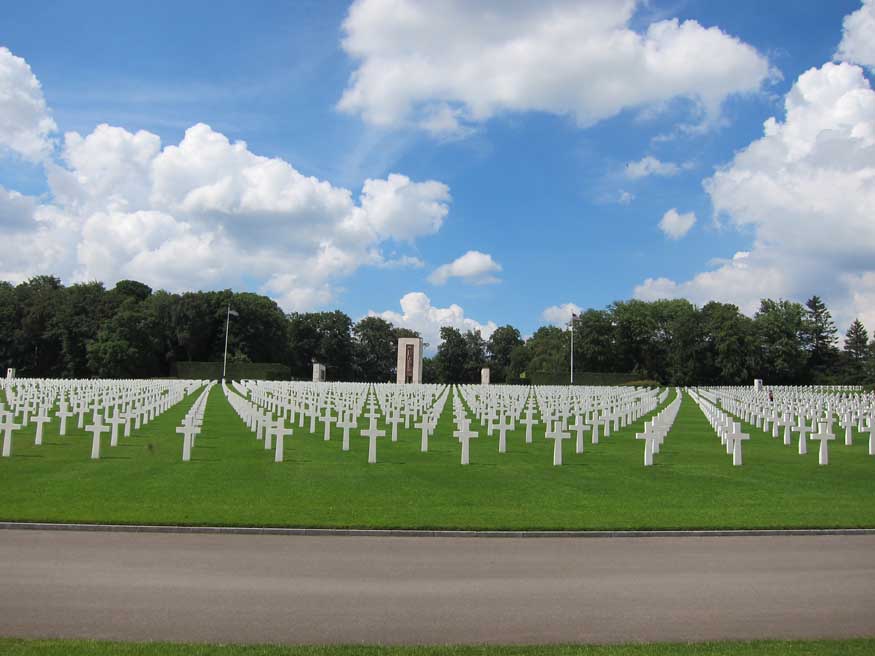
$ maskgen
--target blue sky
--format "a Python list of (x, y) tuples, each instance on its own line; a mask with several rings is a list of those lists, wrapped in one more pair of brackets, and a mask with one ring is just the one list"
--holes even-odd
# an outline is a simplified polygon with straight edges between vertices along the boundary
[[(602, 307), (617, 299), (685, 296), (700, 304), (715, 297), (751, 311), (762, 294), (803, 300), (816, 292), (827, 298), (840, 323), (861, 315), (875, 329), (872, 208), (872, 78), (875, 4), (854, 1), (732, 2), (699, 1), (503, 3), (440, 3), (367, 1), (347, 2), (65, 2), (13, 3), (5, 7), (0, 35), (0, 120), (0, 231), (20, 247), (0, 255), (0, 276), (16, 281), (37, 273), (55, 273), (65, 280), (134, 278), (169, 289), (242, 287), (271, 295), (287, 309), (342, 309), (356, 319), (371, 311), (434, 335), (441, 322), (485, 329), (510, 322), (527, 334), (548, 321), (561, 321), (571, 307)], [(842, 175), (841, 198), (829, 204), (830, 175)], [(32, 101), (24, 110), (11, 104), (17, 88)], [(847, 140), (826, 153), (823, 134)], [(680, 218), (663, 230), (659, 222), (672, 208)], [(54, 122), (49, 130), (30, 121), (34, 113)], [(780, 125), (778, 136), (763, 131), (770, 116)], [(786, 111), (795, 96), (804, 97), (793, 119)], [(281, 173), (256, 156), (284, 161)], [(189, 138), (185, 132), (199, 123), (210, 127)], [(373, 186), (363, 200), (365, 180), (390, 181)], [(245, 142), (244, 154), (232, 154), (237, 141)], [(101, 123), (124, 130), (99, 133)]]

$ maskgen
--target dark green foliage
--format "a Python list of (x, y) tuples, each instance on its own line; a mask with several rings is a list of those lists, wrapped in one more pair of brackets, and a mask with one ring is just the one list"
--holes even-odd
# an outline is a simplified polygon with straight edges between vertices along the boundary
[(468, 362), (467, 344), (463, 335), (458, 329), (450, 327), (442, 327), (440, 333), (442, 342), (439, 346), (434, 361), (435, 367), (439, 380), (443, 381), (450, 380), (461, 382), (466, 380), (466, 366)]
[(467, 331), (464, 336), (466, 351), (465, 376), (463, 380), (472, 383), (479, 383), (481, 378), (481, 369), (485, 366), (487, 361), (486, 350), (486, 343), (483, 339), (479, 331)]
[[(325, 364), (329, 380), (384, 382), (395, 380), (398, 337), (418, 337), (419, 333), (371, 315), (356, 322), (340, 310), (286, 315), (274, 301), (258, 294), (217, 291), (170, 294), (131, 280), (120, 281), (108, 292), (99, 281), (64, 286), (54, 276), (38, 276), (16, 286), (0, 281), (0, 376), (7, 367), (16, 367), (20, 376), (77, 377), (157, 377), (174, 375), (185, 362), (222, 363), (228, 307), (238, 313), (229, 320), (228, 363), (275, 363), (289, 369), (272, 370), (272, 375), (310, 380), (313, 362)], [(862, 324), (850, 326), (843, 351), (838, 351), (835, 324), (823, 301), (815, 295), (804, 305), (786, 300), (763, 299), (754, 318), (743, 315), (735, 305), (710, 301), (700, 309), (685, 300), (619, 301), (602, 310), (586, 309), (573, 321), (575, 384), (608, 384), (612, 381), (655, 380), (663, 384), (748, 384), (758, 376), (770, 384), (875, 383), (875, 347)], [(530, 384), (535, 382), (565, 384), (570, 378), (571, 332), (568, 327), (543, 326), (525, 341), (515, 326), (499, 326), (486, 341), (480, 333), (442, 326), (440, 344), (424, 345), (434, 356), (423, 360), (423, 382), (478, 383), (481, 367), (490, 367), (492, 383)]]
[(61, 357), (63, 349), (61, 336), (58, 330), (57, 314), (61, 304), (63, 289), (59, 279), (51, 276), (37, 276), (17, 286), (15, 290), (16, 313), (14, 334), (14, 365), (19, 371), (19, 375), (36, 376), (48, 376), (63, 369), (63, 361)]
[(845, 375), (848, 380), (855, 383), (863, 383), (867, 377), (867, 365), (871, 356), (869, 346), (868, 333), (865, 327), (859, 319), (855, 319), (849, 328), (846, 334), (844, 353), (846, 368)]
[(439, 379), (439, 375), (435, 358), (425, 357), (423, 359), (423, 366), (422, 377), (423, 383), (437, 383)]
[(808, 355), (808, 362), (809, 376), (814, 383), (832, 382), (830, 374), (835, 368), (839, 358), (837, 330), (829, 311), (821, 299), (816, 294), (806, 302), (800, 335), (803, 347)]
[(564, 330), (554, 326), (546, 326), (538, 329), (526, 343), (526, 348), (529, 353), (527, 372), (534, 372), (557, 375), (562, 374), (566, 379), (570, 370), (570, 332)]
[[(635, 383), (644, 384), (640, 376), (633, 373), (616, 373), (580, 371), (575, 364), (575, 370), (574, 385), (607, 385), (614, 386)], [(568, 371), (557, 374), (534, 371), (527, 372), (527, 383), (534, 385), (568, 385), (570, 378)]]
[(702, 356), (702, 383), (746, 384), (753, 378), (757, 367), (757, 347), (752, 320), (739, 312), (738, 306), (715, 302), (710, 302), (701, 309), (701, 320), (704, 333), (705, 350)]
[[(290, 369), (287, 365), (275, 363), (258, 363), (239, 361), (233, 361), (229, 358), (226, 373), (226, 379), (237, 380), (253, 379), (258, 380), (289, 380), (291, 375)], [(176, 366), (176, 376), (183, 379), (206, 380), (216, 380), (222, 377), (223, 362), (179, 362)]]
[(508, 377), (508, 370), (511, 365), (513, 350), (524, 345), (519, 330), (507, 324), (496, 329), (490, 337), (486, 344), (489, 364), (491, 368), (491, 381), (495, 383), (508, 383), (519, 382)]
[(527, 374), (531, 360), (531, 350), (524, 344), (514, 348), (511, 353), (509, 366), (505, 374), (506, 383), (526, 383), (530, 382)]
[(392, 324), (382, 318), (374, 316), (362, 318), (353, 328), (356, 369), (356, 380), (383, 382), (394, 381), (393, 375), (395, 371), (397, 360), (397, 336)]
[(581, 313), (574, 322), (575, 339), (574, 344), (575, 369), (593, 372), (613, 372), (615, 364), (615, 327), (612, 315), (609, 311), (590, 309)]
[(806, 368), (807, 360), (802, 338), (804, 310), (800, 304), (785, 300), (763, 299), (759, 310), (754, 317), (755, 328), (759, 339), (761, 362), (761, 377), (774, 384), (789, 384), (801, 381)]

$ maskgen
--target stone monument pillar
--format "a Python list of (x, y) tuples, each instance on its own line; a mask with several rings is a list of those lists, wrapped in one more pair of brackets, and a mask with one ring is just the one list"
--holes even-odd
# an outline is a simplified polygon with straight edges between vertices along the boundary
[(754, 390), (758, 392), (763, 390), (763, 380), (761, 379), (755, 379), (754, 382)]
[(487, 366), (481, 369), (481, 385), (490, 385), (490, 370)]
[(397, 384), (403, 384), (407, 383), (418, 384), (422, 383), (422, 338), (399, 338), (398, 343), (397, 369), (396, 380)]
[(7, 368), (6, 375), (6, 379), (9, 380), (14, 379), (16, 375), (16, 369), (12, 368)]
[(319, 363), (313, 362), (313, 382), (326, 382), (326, 370), (325, 365)]

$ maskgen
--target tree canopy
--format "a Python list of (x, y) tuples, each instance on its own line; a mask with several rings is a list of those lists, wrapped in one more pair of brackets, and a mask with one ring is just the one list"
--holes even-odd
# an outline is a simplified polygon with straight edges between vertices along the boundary
[[(58, 377), (150, 377), (175, 375), (177, 362), (221, 362), (229, 306), (238, 314), (231, 317), (228, 338), (228, 361), (282, 364), (290, 368), (293, 378), (309, 379), (314, 361), (326, 365), (328, 380), (383, 382), (394, 381), (398, 337), (418, 336), (416, 332), (371, 315), (354, 321), (341, 310), (286, 314), (273, 300), (257, 294), (222, 291), (167, 293), (127, 279), (108, 290), (98, 281), (64, 286), (56, 276), (38, 276), (16, 285), (0, 281), (0, 372), (12, 366), (23, 376)], [(667, 384), (744, 384), (758, 376), (773, 384), (875, 383), (875, 345), (861, 320), (851, 323), (840, 351), (836, 326), (823, 300), (814, 295), (804, 304), (782, 299), (763, 299), (754, 317), (748, 317), (732, 304), (710, 302), (700, 308), (685, 300), (618, 301), (603, 309), (586, 309), (573, 320), (575, 373), (622, 374)], [(435, 354), (423, 361), (423, 377), (426, 382), (479, 383), (481, 367), (490, 367), (493, 383), (527, 383), (540, 376), (563, 382), (569, 379), (571, 336), (568, 327), (541, 326), (526, 340), (515, 326), (503, 325), (486, 338), (478, 332), (442, 326)]]

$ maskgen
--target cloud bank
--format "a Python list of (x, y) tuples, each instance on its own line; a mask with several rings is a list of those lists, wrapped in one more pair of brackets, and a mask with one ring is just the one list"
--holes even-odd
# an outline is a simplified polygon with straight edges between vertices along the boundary
[(202, 122), (189, 128), (179, 143), (163, 145), (158, 135), (102, 124), (84, 136), (72, 131), (65, 134), (54, 160), (50, 135), (56, 128), (48, 113), (39, 83), (26, 62), (0, 47), (0, 147), (44, 164), (51, 200), (28, 197), (0, 187), (0, 239), (14, 240), (15, 248), (0, 251), (0, 278), (18, 282), (34, 274), (52, 272), (71, 282), (97, 279), (110, 284), (128, 277), (173, 291), (257, 284), (288, 310), (303, 310), (325, 305), (335, 299), (340, 281), (361, 267), (423, 266), (420, 260), (404, 253), (387, 257), (382, 250), (388, 245), (399, 247), (440, 231), (452, 200), (447, 185), (435, 180), (415, 181), (400, 173), (365, 181), (357, 200), (349, 190), (301, 173), (284, 159), (264, 157), (252, 152), (244, 141), (233, 141)]
[(706, 27), (695, 21), (664, 20), (652, 23), (639, 33), (629, 26), (637, 5), (634, 0), (545, 0), (540, 2), (393, 0), (356, 0), (343, 23), (343, 48), (357, 65), (338, 104), (340, 110), (361, 116), (368, 123), (380, 126), (413, 126), (440, 135), (465, 134), (475, 125), (503, 113), (536, 111), (572, 117), (581, 126), (589, 126), (629, 108), (654, 107), (673, 99), (684, 98), (694, 105), (698, 120), (708, 122), (718, 117), (723, 100), (732, 95), (756, 92), (773, 73), (766, 58), (749, 45), (715, 27)]
[(762, 137), (751, 143), (703, 183), (716, 213), (729, 227), (753, 232), (752, 248), (718, 264), (716, 268), (680, 282), (664, 278), (648, 278), (634, 290), (638, 298), (685, 297), (701, 303), (713, 299), (736, 303), (747, 313), (754, 312), (761, 297), (807, 298), (815, 293), (825, 297), (841, 326), (858, 316), (869, 325), (875, 325), (875, 266), (875, 221), (871, 212), (875, 204), (875, 94), (860, 67), (845, 63), (829, 63), (801, 74), (786, 97), (783, 121), (773, 117), (764, 122)]

